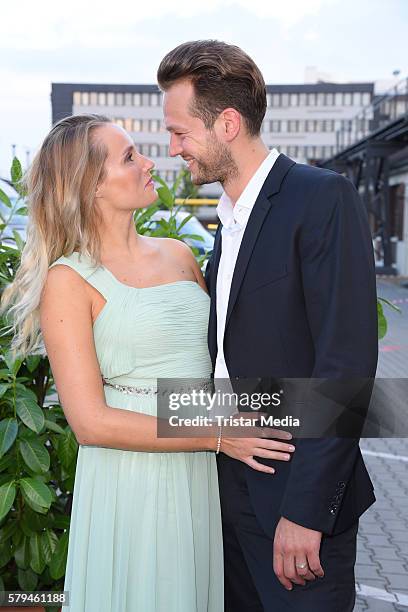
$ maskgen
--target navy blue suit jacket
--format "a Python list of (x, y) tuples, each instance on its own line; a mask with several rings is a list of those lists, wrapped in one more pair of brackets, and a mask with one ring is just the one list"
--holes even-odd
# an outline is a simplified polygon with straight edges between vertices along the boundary
[[(376, 283), (372, 245), (366, 212), (357, 191), (349, 180), (329, 170), (298, 164), (281, 154), (269, 174), (256, 201), (247, 224), (234, 271), (228, 307), (224, 340), (225, 360), (231, 377), (302, 378), (375, 378), (378, 353)], [(297, 439), (295, 452), (290, 462), (269, 461), (276, 469), (275, 475), (264, 474), (245, 466), (247, 483), (253, 508), (263, 529), (272, 536), (277, 521), (281, 515), (303, 526), (330, 534), (347, 529), (375, 500), (372, 484), (364, 464), (357, 438), (327, 438)], [(208, 342), (214, 367), (217, 351), (216, 316), (216, 281), (221, 249), (221, 230), (219, 226), (216, 236), (214, 250), (206, 271), (206, 279), (211, 298)]]

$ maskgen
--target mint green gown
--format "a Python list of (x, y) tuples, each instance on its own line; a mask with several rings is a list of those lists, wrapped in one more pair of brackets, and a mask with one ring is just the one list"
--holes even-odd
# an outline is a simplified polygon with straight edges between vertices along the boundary
[[(64, 589), (70, 593), (70, 612), (223, 612), (223, 569), (221, 524), (215, 454), (210, 452), (149, 453), (80, 445), (75, 478), (67, 563)], [(201, 378), (210, 376), (211, 367), (207, 346), (207, 326), (209, 311), (209, 298), (196, 282), (180, 281), (147, 288), (134, 288), (121, 283), (104, 267), (93, 268), (90, 258), (74, 253), (68, 257), (61, 257), (51, 265), (62, 264), (71, 267), (102, 294), (106, 301), (93, 326), (95, 347), (102, 376), (114, 385), (149, 386), (159, 377)], [(112, 407), (152, 415), (156, 415), (156, 395), (129, 395), (104, 385), (106, 403)]]

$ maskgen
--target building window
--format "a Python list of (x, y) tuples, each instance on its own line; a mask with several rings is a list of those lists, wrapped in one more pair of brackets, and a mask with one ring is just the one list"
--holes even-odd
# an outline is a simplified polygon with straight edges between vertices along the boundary
[(308, 96), (308, 105), (311, 106), (316, 106), (316, 94), (314, 93), (309, 93)]
[(299, 98), (299, 105), (302, 106), (306, 106), (307, 104), (307, 94), (305, 93), (300, 93)]
[(115, 104), (115, 95), (113, 92), (109, 92), (107, 95), (107, 105), (110, 106), (114, 106)]
[(320, 106), (325, 106), (325, 94), (323, 93), (318, 93), (317, 96), (317, 105)]
[(271, 131), (274, 132), (280, 132), (280, 120), (272, 120), (271, 123)]
[(141, 97), (140, 93), (134, 93), (133, 96), (133, 106), (140, 106), (141, 104)]
[(344, 93), (344, 105), (351, 105), (352, 103), (352, 94), (350, 93)]
[(142, 106), (149, 106), (150, 102), (150, 97), (148, 93), (143, 93), (142, 96)]
[(326, 96), (326, 105), (328, 106), (332, 106), (334, 103), (334, 97), (333, 93), (327, 93)]
[(362, 105), (369, 105), (371, 102), (371, 94), (367, 92), (363, 92), (361, 97), (362, 97), (361, 101)]
[(272, 106), (275, 107), (280, 107), (281, 103), (280, 102), (280, 94), (278, 93), (276, 93), (272, 95)]
[(156, 119), (152, 119), (151, 121), (150, 119), (150, 131), (153, 132), (158, 132), (160, 129), (160, 121)]
[(101, 92), (99, 93), (98, 94), (98, 105), (101, 106), (106, 106), (106, 94), (105, 92)]
[(278, 148), (279, 152), (286, 155), (287, 153), (287, 147), (284, 145), (280, 145)]
[(323, 131), (332, 132), (334, 128), (334, 121), (332, 120), (326, 120), (325, 123), (325, 130)]
[(150, 97), (150, 105), (153, 106), (159, 106), (160, 101), (158, 93), (152, 93)]
[(168, 145), (161, 145), (160, 148), (160, 152), (159, 156), (162, 157), (168, 157), (169, 154)]
[(81, 104), (85, 106), (88, 105), (89, 105), (89, 93), (85, 92), (82, 92), (81, 100)]
[(270, 107), (272, 106), (272, 96), (271, 94), (267, 94), (267, 106)]
[(149, 156), (149, 145), (147, 144), (141, 144), (143, 145), (139, 145), (139, 149), (142, 155), (145, 156)]
[(290, 106), (298, 106), (298, 95), (297, 93), (294, 93), (290, 94)]
[(316, 123), (316, 131), (319, 132), (323, 132), (325, 127), (325, 123), (324, 120), (317, 120)]
[(288, 121), (286, 120), (281, 120), (280, 129), (281, 127), (281, 132), (287, 132), (288, 130), (288, 125), (287, 127)]
[(130, 93), (125, 93), (124, 96), (124, 104), (127, 106), (132, 106), (132, 94)]
[(288, 147), (288, 155), (291, 157), (297, 157), (298, 155), (298, 147), (294, 145), (292, 145)]
[(338, 106), (342, 106), (343, 104), (343, 93), (339, 92), (338, 91), (335, 95), (335, 105)]
[(116, 93), (116, 99), (115, 101), (117, 106), (123, 106), (124, 99), (123, 98), (123, 93)]
[(159, 146), (155, 144), (152, 144), (150, 148), (150, 155), (153, 157), (158, 157), (159, 155)]
[(140, 132), (141, 130), (141, 121), (138, 119), (134, 119), (133, 122), (133, 131), (136, 132)]
[(315, 132), (316, 130), (315, 121), (313, 120), (307, 120), (306, 124), (307, 130), (307, 132)]
[(297, 132), (298, 130), (298, 124), (297, 120), (289, 120), (288, 123), (288, 132)]
[(298, 130), (300, 133), (304, 133), (306, 130), (306, 121), (304, 120), (299, 120), (298, 125)]
[(142, 123), (142, 132), (149, 132), (149, 120), (147, 119), (143, 119), (141, 123)]
[(89, 101), (90, 105), (97, 105), (97, 93), (95, 92), (91, 92), (89, 95)]
[(124, 126), (126, 130), (130, 132), (133, 131), (133, 119), (131, 118), (126, 118), (124, 122)]
[(282, 93), (281, 98), (281, 106), (283, 107), (287, 107), (289, 104), (289, 94), (286, 93)]
[(73, 104), (76, 105), (80, 105), (81, 103), (81, 92), (74, 92), (73, 95)]
[(115, 118), (114, 121), (114, 123), (121, 127), (124, 127), (124, 119), (122, 118)]

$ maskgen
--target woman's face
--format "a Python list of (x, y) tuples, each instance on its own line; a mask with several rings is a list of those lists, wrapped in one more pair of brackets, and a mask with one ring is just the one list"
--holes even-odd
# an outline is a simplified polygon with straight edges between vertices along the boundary
[(104, 168), (105, 172), (104, 177), (99, 185), (96, 193), (97, 201), (101, 209), (132, 210), (149, 206), (158, 198), (151, 175), (155, 163), (138, 153), (132, 140), (125, 130), (114, 124), (106, 123), (95, 132), (95, 138), (106, 147), (108, 153)]

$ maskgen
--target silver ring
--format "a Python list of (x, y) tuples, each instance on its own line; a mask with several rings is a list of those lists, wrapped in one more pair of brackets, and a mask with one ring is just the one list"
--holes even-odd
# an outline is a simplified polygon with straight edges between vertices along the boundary
[(296, 564), (296, 567), (299, 569), (305, 569), (307, 567), (307, 563), (302, 563), (300, 564)]

